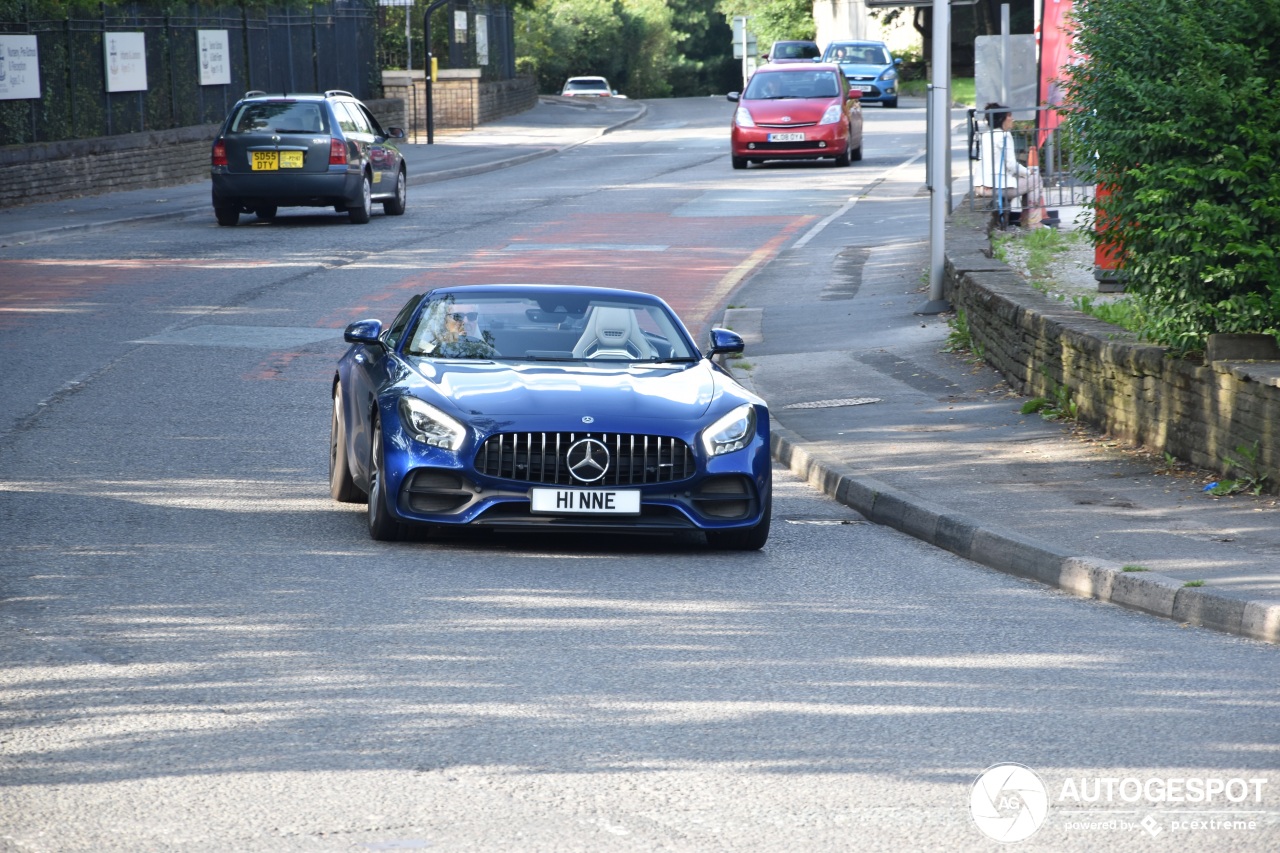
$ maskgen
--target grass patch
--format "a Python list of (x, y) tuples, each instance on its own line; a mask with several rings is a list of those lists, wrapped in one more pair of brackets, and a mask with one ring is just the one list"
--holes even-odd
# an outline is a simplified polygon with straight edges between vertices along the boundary
[(1192, 588), (1201, 587), (1205, 586), (1206, 581), (1202, 580), (1195, 580), (1184, 583), (1183, 588)]
[(956, 353), (967, 352), (971, 354), (976, 362), (982, 362), (984, 358), (984, 350), (980, 342), (973, 338), (966, 314), (963, 309), (958, 309), (954, 317), (947, 321), (950, 328), (945, 345), (941, 351), (947, 353)]
[(1146, 572), (1151, 571), (1147, 568), (1139, 565), (1126, 565), (1122, 567), (1122, 572)]
[[(970, 106), (975, 106), (976, 90), (975, 79), (962, 77), (958, 78), (953, 77), (950, 82), (952, 103)], [(900, 82), (900, 96), (922, 98), (927, 96), (928, 92), (929, 81), (919, 80), (911, 80)]]

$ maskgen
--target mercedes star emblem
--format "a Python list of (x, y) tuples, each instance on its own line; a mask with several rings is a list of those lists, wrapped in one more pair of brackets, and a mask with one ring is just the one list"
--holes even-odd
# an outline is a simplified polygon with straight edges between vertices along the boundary
[(577, 441), (569, 447), (566, 456), (566, 463), (573, 478), (583, 483), (593, 483), (603, 478), (609, 468), (610, 456), (607, 447), (599, 440), (588, 438)]

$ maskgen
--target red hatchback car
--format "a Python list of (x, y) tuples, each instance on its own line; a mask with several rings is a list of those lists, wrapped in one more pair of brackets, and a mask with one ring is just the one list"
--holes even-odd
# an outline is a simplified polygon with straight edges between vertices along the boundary
[(766, 64), (752, 75), (744, 93), (728, 93), (728, 101), (738, 103), (731, 126), (731, 156), (733, 169), (744, 169), (749, 164), (778, 159), (833, 159), (838, 167), (862, 159), (862, 137), (863, 123), (858, 91), (851, 90), (841, 69), (835, 64)]

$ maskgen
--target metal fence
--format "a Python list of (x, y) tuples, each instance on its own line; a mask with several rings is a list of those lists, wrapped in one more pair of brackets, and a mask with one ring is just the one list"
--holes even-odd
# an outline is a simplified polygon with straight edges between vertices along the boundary
[[(237, 98), (247, 90), (311, 92), (342, 88), (363, 99), (381, 96), (380, 70), (376, 63), (376, 12), (362, 0), (337, 0), (305, 10), (189, 7), (185, 12), (107, 9), (100, 18), (0, 22), (0, 33), (37, 36), (41, 98), (0, 101), (0, 145), (88, 138), (220, 122)], [(103, 44), (108, 32), (142, 32), (145, 38), (147, 90), (107, 93)], [(200, 85), (197, 30), (227, 30), (231, 83), (222, 85)]]
[[(498, 3), (452, 1), (436, 10), (432, 18), (432, 53), (440, 68), (480, 68), (482, 81), (510, 80), (516, 78), (514, 13), (510, 6)], [(381, 0), (379, 16), (379, 54), (382, 68), (423, 70), (427, 64), (424, 29), (424, 14), (431, 0)], [(407, 14), (410, 34), (406, 42), (405, 23)], [(465, 19), (466, 29), (459, 29), (459, 21)]]
[[(1084, 172), (1073, 159), (1069, 146), (1064, 145), (1063, 130), (1054, 108), (1049, 107), (1005, 107), (1002, 111), (1012, 111), (1016, 126), (1009, 132), (1013, 141), (1018, 161), (1023, 165), (1032, 165), (1038, 170), (1045, 197), (1045, 205), (1050, 208), (1080, 206), (1095, 195), (1095, 185), (1084, 180)], [(988, 112), (971, 108), (968, 112), (969, 194), (969, 207), (991, 204), (1000, 205), (1003, 200), (998, 193), (993, 202), (974, 191), (979, 187), (1001, 186), (999, 177), (981, 174), (981, 152), (983, 144), (990, 144)]]

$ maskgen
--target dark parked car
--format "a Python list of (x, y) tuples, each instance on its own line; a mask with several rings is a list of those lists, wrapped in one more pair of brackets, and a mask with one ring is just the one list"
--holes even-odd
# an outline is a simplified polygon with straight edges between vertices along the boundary
[(443, 288), (412, 297), (388, 327), (373, 319), (352, 323), (344, 333), (350, 347), (333, 375), (329, 489), (337, 501), (367, 503), (368, 527), (374, 540), (397, 539), (405, 529), (473, 528), (490, 531), (619, 532), (671, 535), (683, 531), (702, 531), (713, 548), (760, 549), (770, 533), (771, 485), (768, 410), (764, 402), (741, 385), (712, 358), (743, 351), (742, 337), (725, 329), (712, 329), (706, 350), (700, 352), (674, 311), (657, 296), (632, 291), (571, 286), (490, 284)]
[(393, 127), (385, 131), (367, 107), (348, 92), (333, 90), (320, 94), (269, 94), (259, 91), (249, 92), (233, 106), (214, 142), (211, 155), (212, 203), (219, 225), (235, 226), (241, 213), (252, 212), (265, 221), (274, 219), (279, 207), (330, 207), (360, 224), (369, 222), (374, 202), (380, 202), (387, 215), (403, 215), (407, 196), (407, 172), (402, 156), (394, 141), (405, 137), (402, 129)]
[(809, 62), (818, 61), (822, 53), (816, 42), (805, 40), (787, 40), (774, 42), (764, 58), (766, 63)]

